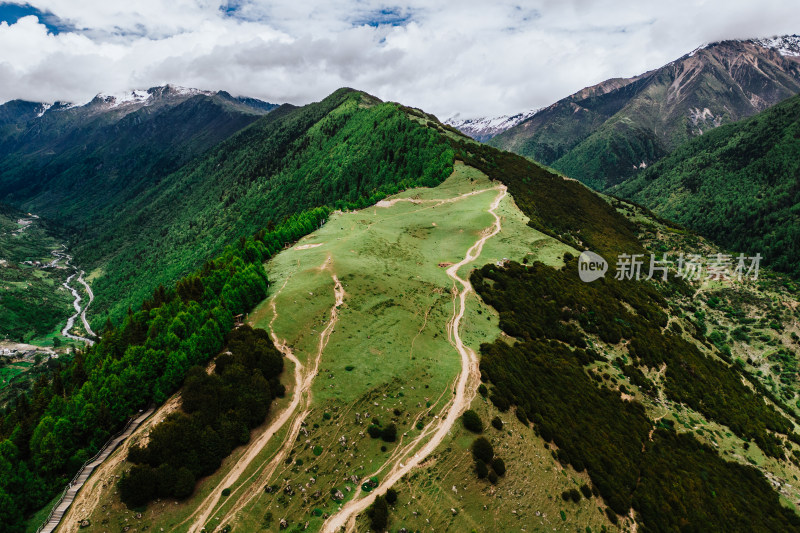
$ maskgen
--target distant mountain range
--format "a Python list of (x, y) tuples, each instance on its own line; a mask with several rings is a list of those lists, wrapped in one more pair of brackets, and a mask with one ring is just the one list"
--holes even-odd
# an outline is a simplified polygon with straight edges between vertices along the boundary
[[(86, 213), (94, 212), (98, 205), (115, 205), (109, 199), (120, 194), (130, 198), (167, 174), (278, 106), (251, 98), (235, 97), (224, 91), (212, 92), (167, 85), (115, 95), (100, 94), (84, 105), (56, 102), (51, 104), (16, 100), (0, 105), (0, 201), (10, 202), (51, 218), (68, 220), (73, 224), (82, 222)], [(82, 191), (79, 195), (71, 194), (76, 190)]]
[[(450, 121), (462, 131), (494, 146), (519, 153), (551, 166), (598, 189), (603, 189), (623, 181), (669, 153), (682, 143), (715, 127), (751, 116), (791, 96), (800, 92), (800, 35), (764, 39), (723, 41), (703, 46), (662, 67), (631, 78), (615, 78), (582, 90), (518, 121), (502, 120)], [(482, 124), (492, 125), (491, 129), (481, 129)]]
[(481, 142), (486, 142), (493, 137), (511, 128), (533, 116), (539, 110), (532, 110), (530, 111), (513, 115), (504, 115), (496, 117), (492, 117), (472, 118), (466, 119), (457, 114), (443, 122), (458, 129), (463, 133)]

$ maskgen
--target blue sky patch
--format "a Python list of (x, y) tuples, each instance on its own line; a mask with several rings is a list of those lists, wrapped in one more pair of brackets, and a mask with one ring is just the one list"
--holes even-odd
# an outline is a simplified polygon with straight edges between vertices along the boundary
[(376, 27), (388, 25), (391, 26), (402, 26), (408, 24), (412, 18), (412, 14), (410, 10), (397, 7), (385, 8), (367, 13), (362, 17), (353, 22), (353, 26), (359, 26), (366, 25)]
[(44, 12), (28, 4), (21, 4), (0, 2), (0, 22), (5, 22), (10, 25), (15, 23), (21, 18), (32, 15), (37, 17), (40, 23), (46, 26), (50, 33), (57, 34), (66, 31), (71, 31), (72, 27), (50, 12)]

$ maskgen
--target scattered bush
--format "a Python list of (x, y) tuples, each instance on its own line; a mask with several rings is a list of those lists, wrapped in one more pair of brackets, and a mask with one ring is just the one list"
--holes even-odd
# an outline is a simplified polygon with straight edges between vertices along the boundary
[(373, 504), (368, 509), (366, 514), (370, 520), (370, 528), (374, 531), (382, 533), (387, 529), (389, 520), (389, 513), (388, 504), (386, 498), (382, 496), (377, 496)]
[(486, 478), (489, 472), (488, 466), (481, 460), (475, 460), (475, 471), (478, 478), (482, 479)]
[(498, 430), (502, 430), (504, 425), (502, 421), (499, 417), (500, 416), (496, 416), (492, 419), (491, 424), (494, 428)]
[(136, 465), (123, 475), (119, 483), (120, 497), (130, 507), (138, 507), (144, 505), (156, 497), (157, 485), (157, 480), (155, 470), (147, 466), (142, 466)]
[(471, 448), (473, 456), (476, 461), (481, 461), (488, 464), (491, 463), (494, 456), (494, 451), (490, 442), (484, 437), (478, 437), (473, 443)]
[(482, 421), (479, 416), (475, 411), (470, 409), (464, 412), (462, 416), (462, 422), (464, 427), (468, 430), (474, 433), (481, 433), (483, 430), (483, 425)]
[(395, 442), (397, 437), (397, 429), (395, 423), (390, 423), (382, 430), (381, 435), (382, 440), (386, 442)]
[(506, 472), (506, 466), (502, 458), (495, 457), (492, 462), (492, 468), (495, 473), (499, 476), (504, 476)]
[(397, 502), (398, 496), (398, 494), (396, 490), (392, 488), (387, 489), (386, 497), (385, 495), (386, 500), (389, 505), (393, 505)]

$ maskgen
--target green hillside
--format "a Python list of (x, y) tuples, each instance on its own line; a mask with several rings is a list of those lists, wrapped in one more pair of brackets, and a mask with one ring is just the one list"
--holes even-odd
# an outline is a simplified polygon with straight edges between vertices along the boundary
[(223, 250), (235, 237), (278, 225), (288, 216), (316, 206), (366, 205), (370, 200), (413, 184), (436, 184), (447, 176), (452, 166), (452, 151), (438, 136), (406, 118), (397, 105), (384, 103), (355, 91), (341, 90), (319, 103), (300, 108), (284, 105), (222, 144), (121, 205), (113, 213), (99, 214), (86, 231), (78, 232), (74, 237), (76, 258), (87, 270), (94, 269), (93, 279), (98, 305), (94, 320), (102, 322), (105, 312), (118, 319), (130, 305), (138, 304), (161, 283), (169, 284)]
[(800, 275), (800, 161), (800, 96), (796, 96), (752, 118), (713, 130), (682, 146), (663, 160), (628, 182), (612, 190), (614, 194), (627, 197), (650, 208), (659, 215), (681, 223), (736, 253), (754, 254), (760, 252), (772, 269)]
[[(423, 113), (344, 88), (319, 103), (299, 108), (284, 105), (124, 205), (112, 216), (99, 213), (90, 228), (74, 236), (76, 261), (96, 269), (91, 278), (99, 309), (109, 311), (114, 323), (98, 329), (103, 341), (72, 358), (65, 358), (54, 382), (38, 382), (30, 397), (17, 399), (1, 424), (6, 465), (17, 464), (14, 475), (5, 478), (0, 497), (23, 513), (42, 505), (85, 458), (132, 412), (152, 400), (162, 403), (181, 381), (192, 364), (202, 364), (218, 351), (232, 325), (231, 314), (248, 310), (263, 296), (266, 279), (260, 271), (261, 261), (283, 248), (284, 244), (319, 227), (331, 209), (364, 207), (409, 186), (435, 186), (451, 174), (456, 156), (481, 168), (494, 180), (506, 175), (508, 185), (524, 204), (543, 203), (531, 225), (568, 243), (584, 240), (603, 250), (636, 246), (631, 228), (606, 202), (575, 181), (567, 181), (522, 158), (467, 141)], [(582, 207), (579, 214), (564, 215), (562, 203), (546, 201), (551, 194)], [(55, 449), (46, 443), (66, 431), (72, 436), (67, 440), (58, 437)], [(191, 271), (196, 273), (174, 285), (176, 279)], [(31, 495), (22, 504), (20, 493)]]
[(54, 268), (44, 269), (31, 263), (46, 264), (54, 260), (53, 251), (59, 249), (65, 237), (64, 229), (5, 205), (0, 204), (0, 338), (26, 342), (39, 341), (55, 332), (58, 327), (63, 325), (72, 311), (72, 297), (60, 286), (71, 272)]
[[(88, 531), (132, 528), (164, 531), (321, 529), (351, 518), (356, 529), (424, 530), (559, 530), (799, 530), (797, 477), (800, 473), (800, 393), (796, 382), (798, 319), (796, 287), (767, 270), (762, 280), (731, 286), (717, 282), (579, 281), (575, 256), (591, 248), (611, 261), (617, 253), (716, 252), (718, 248), (634, 204), (607, 197), (516, 154), (473, 142), (424, 112), (343, 88), (317, 104), (276, 109), (133, 195), (124, 185), (70, 235), (76, 262), (91, 273), (100, 341), (62, 357), (0, 411), (0, 515), (4, 528), (15, 533), (57, 494), (76, 471), (129, 417), (153, 404), (158, 410), (90, 480), (62, 527), (72, 528), (88, 517)], [(792, 100), (770, 111), (796, 116)], [(251, 327), (235, 327), (239, 313)], [(783, 136), (796, 140), (796, 126)]]

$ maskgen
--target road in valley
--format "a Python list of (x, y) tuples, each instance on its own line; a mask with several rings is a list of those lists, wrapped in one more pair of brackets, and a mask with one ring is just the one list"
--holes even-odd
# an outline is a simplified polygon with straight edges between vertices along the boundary
[[(62, 285), (71, 292), (74, 298), (73, 306), (75, 310), (74, 314), (68, 318), (66, 325), (61, 332), (62, 335), (70, 339), (84, 342), (90, 345), (94, 344), (94, 340), (85, 337), (73, 335), (70, 332), (79, 316), (87, 333), (92, 336), (97, 337), (91, 328), (86, 317), (86, 311), (93, 301), (94, 297), (93, 292), (88, 284), (84, 279), (84, 271), (78, 272), (76, 268), (70, 264), (72, 258), (62, 251), (56, 250), (51, 253), (56, 257), (53, 261), (45, 266), (45, 268), (56, 268), (59, 261), (64, 260), (64, 265), (75, 270)], [(70, 285), (71, 281), (77, 275), (77, 281), (83, 285), (89, 297), (88, 303), (82, 307), (81, 304), (82, 299), (76, 288)]]

